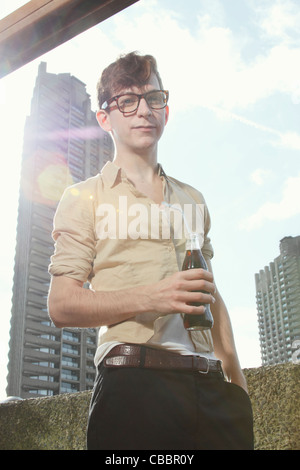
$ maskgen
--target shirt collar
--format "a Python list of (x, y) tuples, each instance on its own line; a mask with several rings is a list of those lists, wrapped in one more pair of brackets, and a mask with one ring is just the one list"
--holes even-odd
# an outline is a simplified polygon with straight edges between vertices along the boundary
[(101, 172), (104, 183), (110, 187), (113, 187), (115, 183), (119, 182), (121, 181), (121, 177), (122, 169), (109, 160), (103, 167)]
[[(105, 184), (106, 184), (111, 188), (116, 184), (117, 184), (121, 182), (123, 177), (126, 178), (126, 175), (123, 169), (115, 164), (114, 162), (110, 161), (108, 161), (104, 166), (101, 173)], [(161, 165), (162, 164), (158, 164), (158, 172), (159, 176), (167, 177), (166, 176), (166, 175)]]

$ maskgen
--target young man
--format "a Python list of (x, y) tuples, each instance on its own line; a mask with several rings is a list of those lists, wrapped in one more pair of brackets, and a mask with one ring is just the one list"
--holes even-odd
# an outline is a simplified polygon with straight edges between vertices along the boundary
[[(245, 380), (239, 364), (228, 313), (214, 280), (210, 262), (213, 252), (209, 237), (210, 218), (203, 196), (195, 189), (167, 176), (157, 161), (158, 143), (169, 117), (168, 94), (164, 89), (153, 57), (131, 53), (122, 57), (105, 69), (98, 84), (99, 109), (97, 116), (100, 126), (112, 135), (115, 146), (115, 158), (105, 166), (100, 174), (66, 190), (59, 205), (55, 218), (53, 235), (56, 245), (49, 269), (52, 277), (49, 299), (49, 314), (57, 327), (100, 327), (99, 340), (95, 361), (98, 370), (90, 410), (87, 437), (88, 449), (253, 449), (252, 413)], [(181, 271), (185, 250), (185, 235), (175, 236), (174, 219), (162, 216), (165, 207), (202, 207), (198, 229), (209, 270), (196, 269)], [(183, 314), (203, 314), (204, 306), (191, 306), (196, 302), (210, 305), (214, 320), (213, 330), (189, 331), (184, 328)], [(88, 279), (93, 289), (81, 288)]]

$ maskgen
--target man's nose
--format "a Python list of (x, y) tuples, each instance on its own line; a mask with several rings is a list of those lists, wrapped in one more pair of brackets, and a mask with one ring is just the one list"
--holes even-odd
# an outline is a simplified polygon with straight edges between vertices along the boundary
[(152, 111), (145, 98), (143, 97), (141, 97), (137, 112), (140, 115), (146, 115), (148, 116), (152, 114)]

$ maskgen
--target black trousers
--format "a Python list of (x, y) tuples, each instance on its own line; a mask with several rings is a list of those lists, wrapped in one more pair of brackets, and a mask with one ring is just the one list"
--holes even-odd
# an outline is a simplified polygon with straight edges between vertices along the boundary
[(127, 368), (109, 369), (100, 364), (91, 401), (87, 432), (87, 450), (253, 450), (253, 440), (252, 411), (250, 400), (246, 392), (239, 386), (226, 382), (217, 373), (202, 374), (198, 372), (165, 371), (149, 369)]

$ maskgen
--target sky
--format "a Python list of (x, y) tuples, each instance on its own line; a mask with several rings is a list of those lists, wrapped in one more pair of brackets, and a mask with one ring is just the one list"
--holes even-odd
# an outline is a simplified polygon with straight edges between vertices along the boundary
[[(4, 176), (0, 188), (2, 222), (0, 250), (1, 275), (0, 284), (0, 398), (5, 396), (10, 319), (19, 182), (25, 118), (30, 112), (30, 103), (39, 63), (45, 61), (49, 73), (70, 73), (85, 82), (92, 101), (92, 108), (96, 110), (95, 87), (102, 70), (121, 54), (136, 50), (156, 57), (164, 86), (170, 93), (170, 118), (159, 146), (159, 160), (166, 173), (197, 188), (204, 195), (212, 220), (210, 235), (214, 249), (213, 268), (216, 282), (230, 313), (238, 353), (243, 369), (261, 366), (255, 293), (255, 275), (278, 256), (280, 240), (286, 236), (300, 236), (300, 2), (295, 0), (140, 0), (130, 7), (0, 80), (0, 147)], [(7, 0), (0, 3), (0, 18), (21, 5), (23, 1)]]

